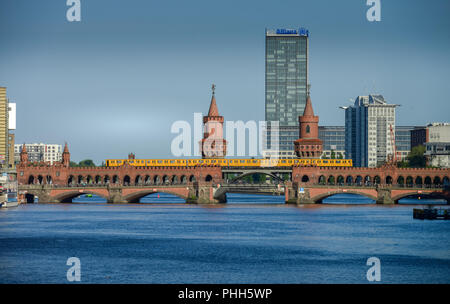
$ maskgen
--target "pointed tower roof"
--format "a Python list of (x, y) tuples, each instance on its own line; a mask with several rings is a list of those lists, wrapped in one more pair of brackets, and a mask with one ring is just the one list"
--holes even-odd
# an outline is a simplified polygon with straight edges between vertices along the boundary
[(219, 116), (219, 114), (216, 102), (215, 95), (215, 86), (213, 83), (212, 88), (212, 96), (210, 105), (208, 113), (208, 116)]
[(21, 153), (27, 153), (27, 151), (25, 143), (24, 143), (22, 147), (22, 149)]
[(67, 142), (66, 141), (65, 146), (63, 152), (64, 153), (69, 153)]
[(306, 103), (304, 111), (303, 116), (314, 116), (314, 112), (312, 106), (311, 100), (309, 94), (306, 101)]

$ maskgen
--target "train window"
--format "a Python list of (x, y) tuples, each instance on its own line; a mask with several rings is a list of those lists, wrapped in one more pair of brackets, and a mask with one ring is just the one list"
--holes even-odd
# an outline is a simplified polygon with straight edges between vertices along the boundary
[(328, 161), (327, 160), (323, 160), (324, 165), (325, 164), (328, 164)]
[(245, 163), (245, 160), (240, 160), (240, 163)]
[(342, 162), (340, 161), (336, 161), (337, 164), (340, 164)]

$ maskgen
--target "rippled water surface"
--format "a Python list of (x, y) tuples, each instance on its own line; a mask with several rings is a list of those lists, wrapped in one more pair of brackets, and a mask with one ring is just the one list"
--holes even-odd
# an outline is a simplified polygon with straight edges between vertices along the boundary
[(66, 273), (69, 268), (66, 264), (68, 257), (78, 257), (81, 262), (81, 282), (88, 283), (366, 283), (367, 262), (368, 257), (378, 257), (381, 262), (381, 283), (450, 283), (450, 221), (422, 221), (412, 219), (413, 204), (425, 203), (417, 200), (404, 201), (409, 205), (383, 206), (375, 205), (368, 199), (350, 195), (341, 195), (325, 200), (329, 204), (296, 207), (283, 204), (283, 197), (243, 195), (228, 195), (229, 203), (221, 206), (184, 205), (182, 199), (162, 194), (149, 196), (142, 200), (142, 204), (116, 205), (105, 204), (101, 199), (81, 197), (73, 204), (29, 204), (0, 211), (0, 283), (67, 283)]

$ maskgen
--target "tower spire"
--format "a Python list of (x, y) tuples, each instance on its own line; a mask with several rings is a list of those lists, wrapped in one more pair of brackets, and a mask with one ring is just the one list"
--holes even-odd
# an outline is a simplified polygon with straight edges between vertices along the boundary
[(208, 113), (208, 116), (220, 116), (218, 110), (215, 97), (215, 88), (216, 88), (215, 84), (212, 84), (212, 96), (210, 105)]

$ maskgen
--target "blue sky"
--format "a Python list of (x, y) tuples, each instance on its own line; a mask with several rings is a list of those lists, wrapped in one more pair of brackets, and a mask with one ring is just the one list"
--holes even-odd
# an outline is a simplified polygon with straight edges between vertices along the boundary
[(220, 113), (228, 120), (264, 120), (264, 28), (305, 27), (310, 30), (310, 75), (312, 103), (322, 125), (344, 125), (344, 113), (337, 107), (348, 104), (357, 96), (372, 93), (383, 94), (388, 102), (402, 105), (397, 109), (397, 125), (422, 125), (434, 121), (449, 121), (450, 105), (447, 91), (450, 78), (450, 2), (446, 0), (423, 1), (381, 0), (381, 22), (368, 22), (366, 18), (366, 0), (227, 1), (81, 0), (81, 22), (67, 22), (66, 16), (67, 7), (64, 0), (29, 1), (25, 0), (3, 0), (0, 9), (0, 86), (6, 86), (9, 100), (17, 103), (17, 121), (16, 142), (68, 143), (74, 161), (90, 158), (99, 163), (106, 158), (122, 158), (132, 151), (140, 158), (170, 157), (170, 144), (175, 135), (170, 133), (171, 124), (177, 120), (193, 121), (193, 112), (208, 112), (211, 83), (217, 84), (216, 96)]

